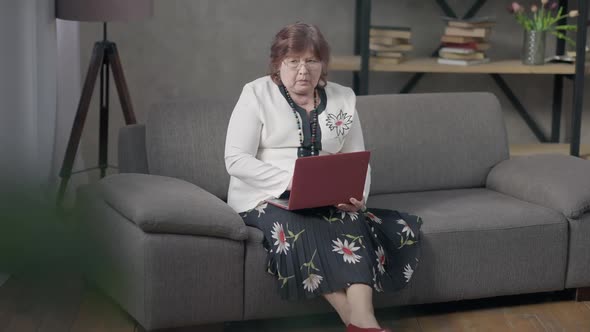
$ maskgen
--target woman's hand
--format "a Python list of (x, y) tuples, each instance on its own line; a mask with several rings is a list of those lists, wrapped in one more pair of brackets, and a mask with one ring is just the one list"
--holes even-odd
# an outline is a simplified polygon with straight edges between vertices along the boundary
[(365, 210), (364, 199), (360, 201), (355, 199), (356, 198), (350, 198), (350, 203), (352, 204), (347, 204), (343, 203), (336, 205), (337, 208), (343, 211), (350, 212), (356, 212), (360, 210)]

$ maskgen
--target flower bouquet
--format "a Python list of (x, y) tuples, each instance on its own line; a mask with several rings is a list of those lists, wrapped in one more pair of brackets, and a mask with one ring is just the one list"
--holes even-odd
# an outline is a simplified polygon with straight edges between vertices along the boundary
[(525, 36), (523, 46), (523, 63), (528, 64), (543, 64), (545, 52), (545, 40), (546, 32), (550, 33), (572, 45), (576, 45), (574, 41), (566, 35), (567, 31), (572, 30), (576, 30), (577, 26), (570, 24), (558, 24), (564, 19), (578, 16), (578, 11), (574, 9), (565, 14), (562, 6), (558, 6), (556, 1), (540, 0), (540, 6), (535, 4), (531, 5), (528, 11), (524, 6), (517, 2), (512, 2), (508, 9), (514, 16), (517, 22), (524, 28)]

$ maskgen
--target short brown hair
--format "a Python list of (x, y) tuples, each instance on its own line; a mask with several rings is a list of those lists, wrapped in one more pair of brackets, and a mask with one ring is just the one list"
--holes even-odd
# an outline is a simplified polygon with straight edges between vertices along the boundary
[(322, 71), (318, 85), (325, 86), (327, 81), (327, 72), (330, 56), (330, 47), (317, 26), (305, 23), (297, 22), (297, 23), (285, 26), (276, 34), (271, 46), (269, 70), (272, 80), (278, 85), (282, 84), (279, 75), (279, 70), (281, 63), (287, 55), (298, 54), (302, 54), (310, 49), (314, 55), (322, 64)]

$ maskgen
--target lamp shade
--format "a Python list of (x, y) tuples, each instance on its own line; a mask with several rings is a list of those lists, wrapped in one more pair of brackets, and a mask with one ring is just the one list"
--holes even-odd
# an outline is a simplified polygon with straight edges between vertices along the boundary
[(116, 21), (124, 21), (151, 17), (153, 13), (153, 0), (55, 0), (56, 8), (56, 17), (64, 20), (81, 21), (97, 21), (101, 22)]

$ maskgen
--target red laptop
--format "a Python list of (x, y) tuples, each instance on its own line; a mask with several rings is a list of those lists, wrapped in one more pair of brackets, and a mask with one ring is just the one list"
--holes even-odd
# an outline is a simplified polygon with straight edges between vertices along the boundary
[(342, 153), (328, 155), (304, 157), (296, 159), (291, 191), (288, 199), (270, 199), (266, 202), (288, 210), (292, 210), (335, 205), (341, 203), (349, 203), (350, 198), (362, 199), (370, 155), (370, 151), (360, 151), (362, 152)]

